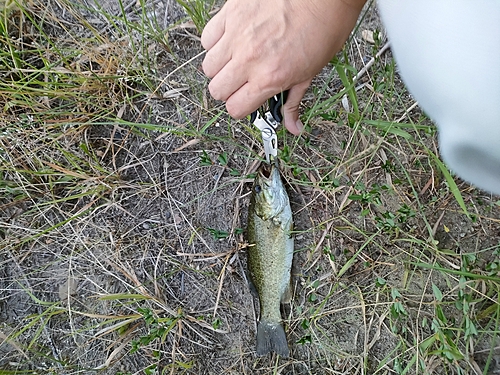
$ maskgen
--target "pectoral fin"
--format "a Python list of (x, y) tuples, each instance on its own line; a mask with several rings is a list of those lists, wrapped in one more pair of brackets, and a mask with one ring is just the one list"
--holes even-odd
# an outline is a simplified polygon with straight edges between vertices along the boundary
[(292, 285), (291, 280), (290, 281), (287, 285), (281, 297), (281, 303), (284, 304), (288, 304), (291, 302), (293, 295), (293, 289)]

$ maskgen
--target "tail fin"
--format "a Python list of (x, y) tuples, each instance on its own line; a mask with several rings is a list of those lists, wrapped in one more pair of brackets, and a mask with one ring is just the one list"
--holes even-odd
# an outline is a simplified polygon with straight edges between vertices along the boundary
[(280, 324), (274, 324), (263, 321), (259, 321), (257, 329), (257, 345), (256, 349), (257, 355), (261, 356), (273, 351), (280, 355), (280, 356), (287, 357), (289, 356), (289, 350), (288, 346), (285, 332), (283, 326)]

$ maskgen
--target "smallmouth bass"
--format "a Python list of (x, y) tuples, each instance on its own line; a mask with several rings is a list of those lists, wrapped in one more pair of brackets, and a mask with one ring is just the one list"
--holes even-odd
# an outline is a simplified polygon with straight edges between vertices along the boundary
[(251, 280), (258, 294), (260, 303), (260, 317), (257, 329), (257, 340), (256, 351), (258, 355), (264, 355), (272, 351), (284, 357), (289, 357), (289, 350), (280, 312), (280, 304), (291, 300), (291, 291), (290, 282), (294, 243), (291, 233), (293, 226), (292, 213), (287, 193), (281, 179), (279, 170), (278, 159), (274, 159), (271, 165), (262, 164), (254, 181), (248, 216), (248, 239), (250, 245), (248, 249), (248, 265)]

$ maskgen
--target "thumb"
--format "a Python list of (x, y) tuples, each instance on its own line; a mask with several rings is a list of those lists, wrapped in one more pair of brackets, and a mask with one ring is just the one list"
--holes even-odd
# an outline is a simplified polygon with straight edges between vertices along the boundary
[(311, 82), (311, 79), (291, 87), (289, 90), (287, 99), (283, 107), (283, 121), (285, 126), (291, 134), (298, 135), (303, 131), (303, 125), (299, 118), (299, 106), (302, 99), (305, 93)]

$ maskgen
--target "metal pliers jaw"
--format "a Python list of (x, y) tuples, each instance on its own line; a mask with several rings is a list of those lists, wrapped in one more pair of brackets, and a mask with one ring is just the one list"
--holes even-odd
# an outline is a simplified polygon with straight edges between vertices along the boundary
[(282, 120), (281, 108), (286, 101), (288, 91), (279, 94), (268, 100), (268, 110), (264, 112), (265, 111), (261, 108), (255, 111), (251, 115), (250, 120), (253, 124), (256, 127), (261, 131), (266, 159), (268, 163), (277, 158), (277, 139), (276, 130)]
[(277, 144), (277, 139), (276, 130), (279, 124), (273, 117), (270, 111), (261, 114), (260, 110), (253, 112), (251, 120), (255, 126), (261, 131), (262, 139), (267, 162), (271, 162), (271, 158), (276, 158), (278, 149)]

